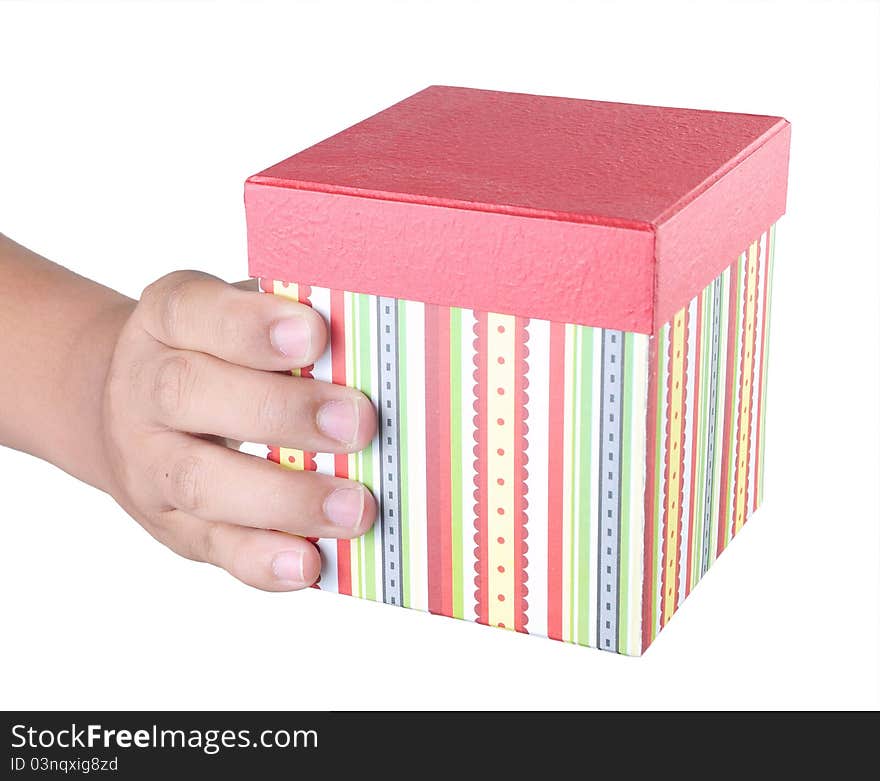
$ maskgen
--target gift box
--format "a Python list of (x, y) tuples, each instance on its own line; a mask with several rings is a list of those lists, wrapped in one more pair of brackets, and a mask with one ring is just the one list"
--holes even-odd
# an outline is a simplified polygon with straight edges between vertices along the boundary
[(785, 211), (790, 125), (777, 117), (646, 106), (432, 86), (246, 180), (249, 270), (267, 292), (300, 300), (325, 316), (331, 337), (327, 354), (300, 374), (359, 388), (374, 401), (380, 425), (371, 447), (354, 455), (329, 455), (271, 447), (269, 456), (285, 468), (315, 470), (363, 481), (374, 493), (381, 509), (375, 527), (360, 540), (316, 540), (324, 560), (318, 588), (625, 654), (641, 654), (759, 505), (763, 496), (770, 300), (776, 221)]

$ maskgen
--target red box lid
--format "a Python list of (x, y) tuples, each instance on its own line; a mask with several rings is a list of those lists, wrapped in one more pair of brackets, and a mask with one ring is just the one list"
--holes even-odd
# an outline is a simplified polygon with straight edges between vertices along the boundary
[(611, 103), (440, 86), (432, 86), (248, 179), (245, 189), (250, 275), (502, 313), (651, 333), (706, 285), (785, 211), (790, 125), (777, 117)]

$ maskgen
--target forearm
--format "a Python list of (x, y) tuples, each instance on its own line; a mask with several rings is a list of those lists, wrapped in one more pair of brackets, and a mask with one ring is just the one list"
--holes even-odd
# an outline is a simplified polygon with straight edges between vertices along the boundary
[(78, 275), (35, 254), (0, 234), (0, 443), (45, 459), (80, 479), (109, 492), (112, 488), (103, 440), (101, 409), (104, 383), (119, 331), (135, 305), (131, 299)]

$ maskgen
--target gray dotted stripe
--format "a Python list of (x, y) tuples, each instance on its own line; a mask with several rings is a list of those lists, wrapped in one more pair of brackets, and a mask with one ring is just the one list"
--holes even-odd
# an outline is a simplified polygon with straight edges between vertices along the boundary
[(600, 650), (618, 651), (619, 534), (620, 530), (621, 485), (620, 474), (624, 375), (624, 335), (622, 331), (602, 330), (602, 353), (600, 419), (599, 541), (598, 616), (598, 641)]
[(397, 301), (393, 298), (378, 297), (378, 336), (380, 369), (379, 376), (378, 412), (380, 423), (380, 514), (379, 523), (382, 542), (383, 568), (383, 602), (401, 606), (402, 585), (400, 528), (399, 455)]
[(714, 485), (714, 468), (717, 408), (717, 384), (720, 354), (719, 346), (720, 330), (722, 277), (718, 277), (713, 284), (712, 315), (712, 326), (710, 350), (710, 367), (708, 421), (708, 437), (706, 459), (706, 476), (703, 511), (701, 577), (705, 574), (709, 566), (709, 558), (711, 534), (712, 504)]

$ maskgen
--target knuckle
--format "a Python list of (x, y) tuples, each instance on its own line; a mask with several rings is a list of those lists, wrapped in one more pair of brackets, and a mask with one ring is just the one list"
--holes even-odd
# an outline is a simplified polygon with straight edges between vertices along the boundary
[(112, 366), (108, 376), (107, 385), (109, 392), (115, 395), (122, 394), (124, 399), (138, 399), (143, 397), (144, 386), (149, 374), (148, 362), (140, 357), (131, 359), (122, 369)]
[(207, 472), (204, 460), (195, 455), (187, 455), (175, 462), (171, 468), (169, 475), (171, 499), (176, 507), (187, 512), (193, 513), (204, 507), (207, 495)]
[(190, 395), (193, 382), (194, 370), (191, 360), (183, 355), (172, 355), (161, 360), (154, 375), (151, 393), (153, 405), (163, 418), (167, 420), (173, 419), (181, 414), (185, 408)]
[(218, 566), (222, 566), (221, 551), (221, 545), (219, 539), (220, 526), (218, 523), (211, 522), (207, 523), (203, 532), (199, 555), (203, 561), (214, 564)]
[(270, 387), (262, 395), (259, 399), (256, 410), (256, 422), (260, 430), (272, 433), (279, 433), (285, 430), (289, 425), (292, 413), (290, 402), (274, 388)]
[(157, 338), (173, 341), (179, 335), (193, 280), (192, 272), (176, 271), (161, 278), (144, 289), (141, 300), (147, 307), (150, 314), (149, 319), (156, 331)]

